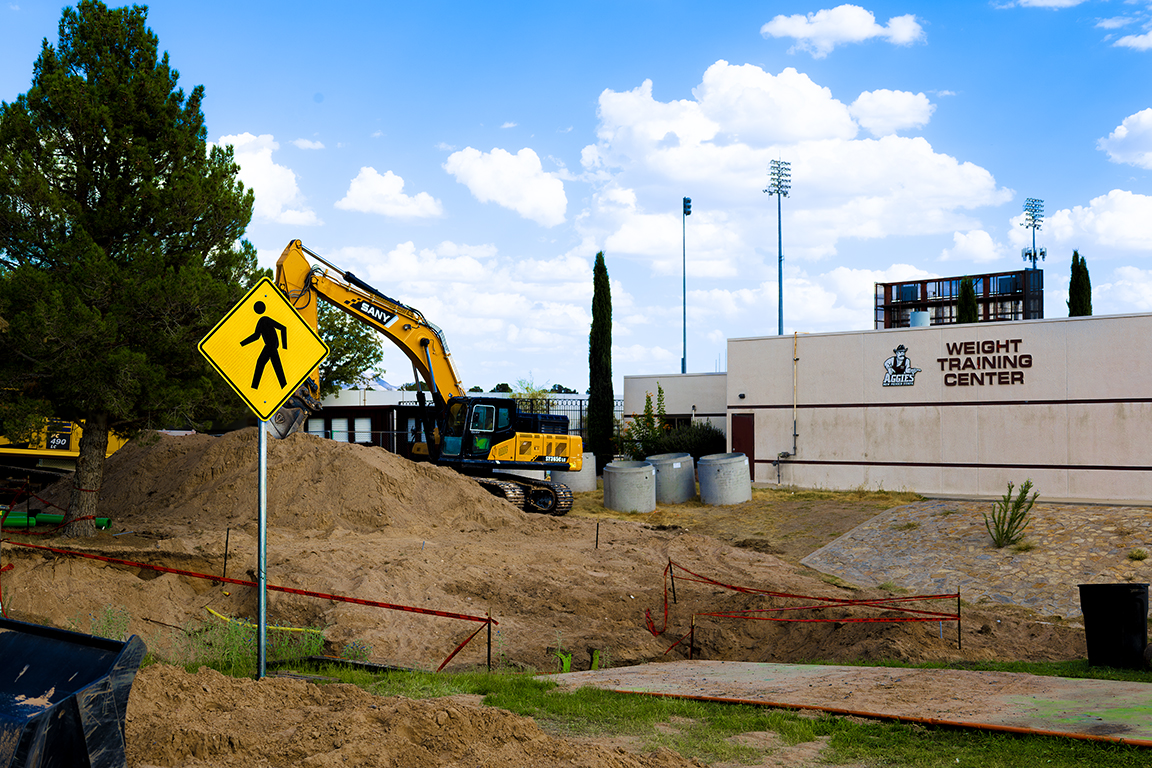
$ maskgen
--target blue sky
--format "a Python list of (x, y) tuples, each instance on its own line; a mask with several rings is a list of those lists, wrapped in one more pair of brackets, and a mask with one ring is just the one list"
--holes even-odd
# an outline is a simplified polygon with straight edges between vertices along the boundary
[[(777, 220), (775, 199), (763, 193), (772, 158), (791, 162), (792, 191), (783, 202), (785, 332), (871, 329), (874, 282), (1017, 269), (1032, 234), (1020, 225), (1025, 197), (1044, 199), (1045, 219), (1036, 244), (1047, 247), (1045, 316), (1063, 317), (1072, 249), (1088, 259), (1096, 315), (1152, 311), (1152, 4), (1124, 1), (776, 3), (592, 2), (577, 3), (151, 2), (148, 20), (187, 90), (203, 83), (209, 138), (234, 145), (244, 181), (256, 191), (256, 212), (247, 234), (268, 267), (293, 237), (442, 326), (465, 386), (524, 380), (586, 389), (592, 259), (605, 250), (614, 299), (614, 379), (619, 394), (623, 375), (679, 372), (682, 349), (682, 246), (686, 251), (689, 372), (722, 370), (726, 338), (775, 334), (777, 327)], [(55, 43), (62, 4), (9, 0), (0, 10), (5, 43), (0, 52), (0, 100), (26, 92), (42, 38)], [(386, 380), (411, 381), (411, 369), (396, 349), (385, 345)], [(694, 200), (682, 245), (681, 197)]]

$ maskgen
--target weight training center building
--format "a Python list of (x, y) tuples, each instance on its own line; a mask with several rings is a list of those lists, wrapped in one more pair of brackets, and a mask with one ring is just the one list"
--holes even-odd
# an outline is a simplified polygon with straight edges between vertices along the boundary
[(730, 449), (748, 455), (754, 482), (812, 488), (909, 490), (927, 494), (995, 497), (1030, 478), (1044, 499), (1136, 503), (1152, 501), (1152, 381), (1144, 366), (1152, 359), (1152, 315), (1143, 314), (896, 328), (879, 330), (728, 339), (728, 373), (625, 377), (624, 414), (642, 413), (645, 393), (664, 388), (667, 414), (676, 418), (712, 416), (726, 425)]

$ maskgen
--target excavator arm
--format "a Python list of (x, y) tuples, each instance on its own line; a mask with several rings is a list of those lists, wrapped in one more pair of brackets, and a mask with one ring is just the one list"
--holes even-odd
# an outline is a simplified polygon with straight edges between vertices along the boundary
[[(411, 361), (418, 381), (422, 379), (438, 409), (443, 409), (449, 398), (464, 395), (463, 388), (455, 369), (441, 329), (426, 320), (419, 311), (384, 295), (351, 273), (342, 270), (303, 246), (300, 240), (292, 240), (284, 250), (276, 265), (276, 283), (304, 319), (314, 328), (318, 328), (318, 300), (324, 300), (389, 338)], [(309, 414), (319, 410), (319, 371), (318, 367), (271, 421), (277, 435), (285, 437), (300, 429)], [(329, 268), (323, 269), (310, 263), (306, 255)], [(422, 402), (424, 393), (418, 388), (417, 395)]]
[[(567, 433), (568, 421), (564, 416), (520, 412), (516, 402), (504, 398), (466, 397), (440, 329), (426, 320), (419, 311), (386, 296), (351, 273), (342, 270), (294, 240), (285, 249), (276, 265), (276, 283), (307, 323), (318, 329), (317, 301), (324, 300), (389, 338), (411, 361), (416, 379), (425, 383), (434, 405), (420, 408), (426, 442), (412, 445), (413, 454), (472, 476), (489, 491), (531, 511), (559, 515), (565, 514), (572, 504), (571, 490), (561, 483), (532, 477), (495, 472), (553, 469), (578, 472), (582, 466), (582, 439)], [(270, 419), (274, 432), (282, 439), (301, 429), (308, 417), (320, 410), (318, 368)], [(421, 407), (426, 405), (424, 390), (418, 387), (416, 394)], [(314, 266), (307, 256), (328, 268)]]

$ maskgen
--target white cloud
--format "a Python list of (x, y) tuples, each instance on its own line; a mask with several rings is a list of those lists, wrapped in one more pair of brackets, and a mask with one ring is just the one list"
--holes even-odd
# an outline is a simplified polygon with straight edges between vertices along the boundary
[(1125, 163), (1152, 170), (1152, 108), (1148, 108), (1127, 117), (1108, 137), (1098, 140), (1097, 148), (1107, 152), (1111, 161), (1119, 163)]
[(515, 122), (508, 121), (502, 124), (501, 127), (503, 129), (513, 128), (519, 125)]
[(1003, 257), (1007, 252), (1005, 246), (994, 241), (991, 235), (983, 230), (973, 230), (966, 232), (954, 232), (953, 237), (953, 248), (942, 250), (940, 259), (944, 261), (953, 260), (973, 261), (978, 263), (995, 261)]
[(371, 213), (376, 213), (395, 218), (424, 218), (441, 216), (443, 212), (441, 203), (424, 191), (411, 197), (403, 192), (404, 180), (390, 170), (381, 175), (373, 167), (362, 167), (356, 177), (351, 181), (346, 196), (335, 204), (336, 208)]
[(1136, 20), (1131, 17), (1111, 17), (1113, 18), (1100, 19), (1095, 26), (1098, 28), (1107, 29), (1116, 29), (1127, 25), (1134, 22)]
[(1111, 281), (1093, 284), (1093, 310), (1099, 314), (1110, 312), (1145, 312), (1152, 311), (1152, 270), (1144, 270), (1131, 266), (1122, 266), (1114, 270)]
[(314, 150), (325, 149), (324, 144), (319, 141), (313, 141), (301, 138), (293, 141), (293, 145), (300, 149), (307, 150)]
[(1141, 51), (1149, 50), (1152, 46), (1152, 31), (1139, 35), (1128, 35), (1117, 39), (1113, 45), (1119, 47), (1126, 47)]
[[(794, 268), (786, 268), (784, 283), (784, 308), (785, 330), (817, 331), (872, 327), (875, 308), (874, 301), (876, 283), (926, 279), (939, 275), (907, 264), (894, 264), (883, 270), (854, 269), (841, 266), (824, 273), (812, 275)], [(689, 313), (698, 323), (721, 317), (749, 330), (741, 335), (774, 334), (778, 327), (778, 305), (779, 287), (776, 277), (756, 284), (736, 289), (715, 289), (689, 292)]]
[(680, 351), (672, 352), (660, 346), (647, 346), (639, 344), (624, 346), (614, 344), (612, 350), (613, 363), (643, 363), (647, 362), (664, 363), (680, 359)]
[[(570, 370), (581, 371), (579, 363), (557, 358), (557, 349), (578, 348), (587, 343), (592, 287), (590, 259), (568, 255), (537, 260), (512, 260), (499, 254), (492, 244), (467, 244), (445, 241), (432, 248), (421, 248), (409, 240), (389, 249), (350, 247), (326, 254), (327, 258), (356, 274), (395, 299), (417, 309), (443, 330), (457, 369), (467, 386), (477, 382), (486, 386), (508, 379), (507, 370), (522, 365), (521, 355), (532, 352), (550, 361), (549, 370), (563, 370), (565, 383), (575, 383)], [(411, 363), (387, 346), (385, 366), (406, 378)], [(627, 311), (631, 298), (618, 284), (613, 286), (613, 308)], [(500, 379), (481, 380), (490, 371)]]
[(863, 92), (849, 108), (849, 112), (860, 124), (875, 136), (888, 135), (904, 129), (921, 127), (927, 124), (936, 107), (922, 92), (914, 94), (910, 92), (881, 89), (875, 91)]
[(482, 153), (471, 146), (450, 155), (442, 167), (465, 185), (480, 202), (494, 202), (544, 226), (551, 227), (564, 222), (567, 203), (563, 182), (554, 175), (543, 171), (538, 155), (531, 148), (524, 148), (514, 155), (503, 149), (495, 148), (489, 153)]
[(1029, 7), (1057, 9), (1073, 7), (1082, 3), (1085, 0), (1019, 0), (1016, 4), (1022, 7)]
[(652, 83), (647, 81), (637, 89), (619, 96), (618, 105), (601, 98), (601, 135), (606, 120), (611, 120), (619, 107), (634, 115), (641, 110), (647, 113), (646, 127), (651, 138), (662, 138), (669, 133), (675, 134), (683, 145), (714, 139), (720, 131), (731, 135), (732, 139), (764, 145), (808, 139), (834, 138), (849, 139), (854, 137), (858, 130), (844, 104), (832, 97), (830, 89), (816, 85), (808, 76), (792, 68), (786, 68), (776, 77), (753, 64), (734, 66), (721, 59), (706, 70), (701, 84), (692, 90), (696, 101), (682, 101), (664, 105), (654, 100), (651, 95)]
[[(877, 139), (861, 139), (848, 107), (811, 79), (789, 68), (774, 76), (753, 65), (733, 66), (721, 60), (709, 68), (690, 99), (662, 102), (654, 99), (650, 80), (625, 93), (608, 90), (601, 93), (596, 145), (585, 147), (581, 160), (595, 190), (590, 207), (576, 221), (580, 234), (616, 254), (626, 254), (647, 265), (655, 275), (680, 273), (681, 241), (680, 198), (668, 195), (670, 190), (690, 192), (695, 206), (686, 228), (688, 271), (704, 278), (739, 274), (754, 284), (775, 268), (776, 206), (763, 193), (770, 161), (780, 158), (792, 163), (792, 192), (782, 205), (785, 246), (790, 261), (831, 257), (845, 238), (872, 239), (895, 235), (947, 234), (982, 229), (967, 210), (1010, 201), (1013, 191), (999, 187), (988, 170), (935, 151), (924, 138), (887, 135)], [(915, 93), (890, 97), (889, 125), (904, 125), (926, 118), (927, 98)]]
[(890, 18), (886, 26), (878, 25), (873, 14), (860, 6), (845, 4), (832, 9), (826, 9), (805, 15), (777, 16), (761, 27), (761, 34), (765, 37), (788, 37), (796, 39), (798, 43), (789, 51), (802, 50), (810, 52), (814, 58), (823, 58), (838, 45), (848, 43), (857, 43), (876, 38), (884, 39), (896, 45), (907, 45), (924, 39), (923, 29), (912, 14)]
[(217, 143), (221, 145), (232, 144), (236, 162), (240, 167), (239, 176), (242, 182), (254, 191), (254, 215), (277, 223), (301, 226), (322, 224), (312, 209), (307, 207), (298, 187), (295, 173), (285, 166), (279, 165), (272, 160), (272, 153), (280, 148), (272, 135), (265, 134), (258, 136), (246, 132), (241, 134), (221, 136)]
[[(1056, 211), (1045, 219), (1041, 230), (1045, 235), (1037, 234), (1037, 245), (1057, 245), (1070, 249), (1098, 245), (1118, 249), (1152, 252), (1152, 196), (1115, 189), (1106, 194), (1092, 199), (1087, 206), (1077, 206)], [(1010, 239), (1016, 246), (1031, 245), (1031, 232), (1017, 225), (1023, 218), (1023, 214), (1013, 218)]]

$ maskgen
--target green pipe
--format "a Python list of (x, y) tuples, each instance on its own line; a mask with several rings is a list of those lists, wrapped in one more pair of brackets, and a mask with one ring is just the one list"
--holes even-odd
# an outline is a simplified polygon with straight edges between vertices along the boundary
[(30, 528), (36, 525), (36, 518), (29, 518), (25, 515), (19, 515), (9, 514), (4, 520), (3, 527), (10, 529), (19, 529)]
[[(40, 513), (35, 516), (33, 524), (52, 525), (58, 525), (62, 523), (64, 516), (59, 514)], [(96, 527), (102, 529), (106, 529), (110, 527), (110, 519), (106, 517), (99, 517), (94, 519)]]

